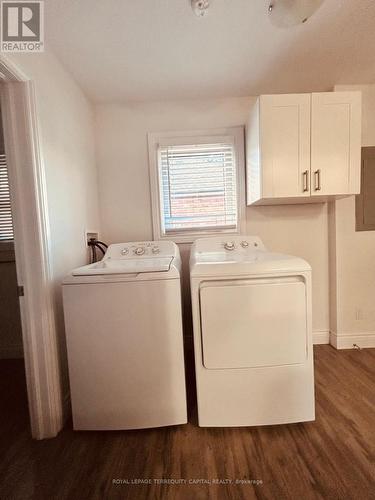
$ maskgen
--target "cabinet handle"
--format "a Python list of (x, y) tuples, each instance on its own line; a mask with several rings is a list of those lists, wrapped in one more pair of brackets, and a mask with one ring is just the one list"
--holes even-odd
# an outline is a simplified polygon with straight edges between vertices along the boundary
[(321, 170), (319, 169), (314, 172), (315, 182), (315, 191), (320, 191), (321, 189)]
[(307, 170), (303, 172), (303, 192), (308, 192), (309, 190), (309, 176), (308, 178), (309, 171)]

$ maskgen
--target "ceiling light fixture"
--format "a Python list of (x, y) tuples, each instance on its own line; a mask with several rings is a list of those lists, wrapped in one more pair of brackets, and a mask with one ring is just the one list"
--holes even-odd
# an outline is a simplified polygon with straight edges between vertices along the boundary
[(199, 17), (204, 17), (207, 13), (210, 6), (210, 0), (191, 0), (191, 5), (194, 13)]
[(268, 7), (268, 10), (271, 22), (278, 27), (289, 27), (304, 23), (316, 12), (323, 2), (325, 0), (271, 0)]

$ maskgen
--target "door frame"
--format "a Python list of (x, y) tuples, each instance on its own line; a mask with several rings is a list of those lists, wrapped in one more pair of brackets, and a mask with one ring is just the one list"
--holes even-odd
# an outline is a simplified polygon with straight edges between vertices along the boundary
[(14, 231), (14, 243), (18, 285), (24, 287), (24, 295), (20, 297), (21, 322), (29, 409), (32, 438), (39, 439), (54, 437), (62, 429), (65, 419), (59, 358), (58, 339), (56, 327), (53, 294), (53, 275), (51, 263), (51, 243), (44, 167), (37, 116), (35, 88), (32, 81), (5, 56), (0, 56), (1, 88), (1, 106), (4, 130), (4, 137), (8, 168)]

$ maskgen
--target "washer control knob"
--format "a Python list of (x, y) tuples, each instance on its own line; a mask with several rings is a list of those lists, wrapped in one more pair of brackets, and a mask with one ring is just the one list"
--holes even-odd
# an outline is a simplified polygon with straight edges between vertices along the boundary
[(123, 248), (121, 251), (121, 255), (125, 256), (126, 255), (129, 253), (129, 249), (127, 248)]
[(145, 252), (145, 248), (141, 247), (138, 247), (134, 250), (134, 254), (139, 256), (144, 255)]
[(233, 242), (226, 242), (224, 245), (224, 247), (225, 249), (230, 251), (235, 250), (235, 243)]
[(248, 242), (244, 240), (244, 241), (241, 242), (241, 246), (244, 248), (246, 248), (250, 245), (249, 244)]
[(158, 254), (160, 253), (160, 249), (157, 247), (153, 247), (152, 249), (152, 253), (154, 254)]

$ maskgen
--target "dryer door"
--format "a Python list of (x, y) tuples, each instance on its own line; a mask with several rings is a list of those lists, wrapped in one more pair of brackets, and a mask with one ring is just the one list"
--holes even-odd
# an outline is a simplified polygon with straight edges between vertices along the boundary
[(227, 281), (217, 281), (203, 282), (200, 289), (201, 319), (203, 358), (203, 365), (209, 369), (240, 368), (297, 364), (304, 363), (307, 357), (307, 311), (306, 284), (301, 276)]

